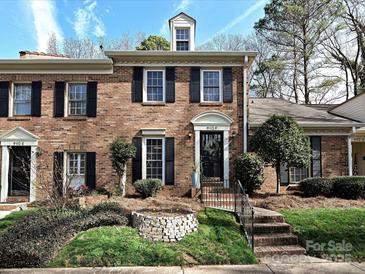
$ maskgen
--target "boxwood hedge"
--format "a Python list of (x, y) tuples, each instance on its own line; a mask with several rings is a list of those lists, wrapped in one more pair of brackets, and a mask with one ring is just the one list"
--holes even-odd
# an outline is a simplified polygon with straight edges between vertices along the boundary
[(0, 268), (9, 268), (36, 267), (45, 266), (48, 262), (63, 245), (78, 233), (85, 230), (96, 227), (110, 225), (126, 225), (128, 221), (127, 217), (123, 216), (122, 209), (115, 203), (106, 203), (98, 205), (91, 209), (82, 209), (78, 208), (59, 210), (46, 209), (37, 211), (37, 212), (18, 221), (4, 232), (0, 236)]
[(338, 177), (321, 178), (321, 177), (308, 178), (300, 182), (300, 188), (304, 196), (310, 197), (317, 196), (335, 197), (349, 199), (354, 199), (365, 198), (365, 176), (342, 176)]

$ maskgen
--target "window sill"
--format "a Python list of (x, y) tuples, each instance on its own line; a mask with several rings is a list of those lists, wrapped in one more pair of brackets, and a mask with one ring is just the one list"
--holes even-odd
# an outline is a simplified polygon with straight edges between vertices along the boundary
[(167, 104), (164, 102), (143, 102), (142, 105), (145, 106), (164, 106)]
[(221, 106), (224, 104), (221, 102), (200, 102), (200, 106)]
[(33, 119), (29, 116), (13, 116), (15, 117), (10, 117), (6, 120), (11, 121), (29, 121)]
[(63, 120), (66, 121), (85, 121), (87, 120), (87, 116), (70, 116), (68, 117), (64, 117)]

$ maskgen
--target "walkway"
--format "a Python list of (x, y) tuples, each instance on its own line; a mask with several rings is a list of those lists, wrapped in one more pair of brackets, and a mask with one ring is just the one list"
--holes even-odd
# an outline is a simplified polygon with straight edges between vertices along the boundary
[(356, 263), (330, 263), (324, 262), (322, 263), (309, 263), (287, 264), (268, 264), (246, 265), (232, 265), (210, 266), (182, 267), (124, 267), (102, 268), (66, 268), (26, 269), (0, 269), (0, 273), (9, 273), (40, 274), (52, 273), (59, 274), (67, 273), (90, 274), (103, 273), (140, 274), (149, 274), (153, 273), (164, 274), (207, 274), (246, 273), (269, 274), (275, 273), (279, 274), (294, 273), (292, 274), (317, 273), (322, 274), (337, 273), (360, 274), (365, 274), (365, 263), (360, 264)]

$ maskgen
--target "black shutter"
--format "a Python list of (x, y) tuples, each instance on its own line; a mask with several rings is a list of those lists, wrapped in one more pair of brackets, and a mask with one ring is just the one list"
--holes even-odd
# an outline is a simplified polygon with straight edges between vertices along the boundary
[(36, 81), (32, 82), (31, 109), (31, 115), (36, 117), (40, 117), (41, 115), (41, 98), (42, 82), (40, 81)]
[(96, 117), (97, 111), (97, 82), (88, 82), (87, 85), (87, 116), (90, 117)]
[(63, 157), (63, 152), (54, 152), (53, 172), (54, 190), (58, 195), (62, 196), (63, 194)]
[(86, 186), (90, 189), (95, 189), (96, 183), (96, 175), (95, 177), (96, 171), (96, 153), (94, 152), (87, 152), (86, 155)]
[(0, 81), (0, 117), (8, 117), (9, 95), (9, 82), (5, 81)]
[(319, 136), (312, 136), (311, 139), (312, 158), (311, 165), (311, 176), (314, 177), (320, 177), (322, 176), (321, 159), (321, 137)]
[(232, 103), (233, 99), (232, 86), (232, 68), (230, 67), (225, 67), (227, 68), (223, 68), (223, 102), (226, 103)]
[(134, 182), (142, 178), (142, 138), (140, 137), (134, 137), (132, 141), (133, 144), (136, 148), (136, 154), (132, 161), (132, 181)]
[(174, 165), (174, 143), (175, 145), (174, 138), (172, 137), (166, 137), (165, 140), (165, 185), (174, 185), (174, 176), (175, 172)]
[(175, 101), (175, 67), (166, 67), (166, 103), (174, 103)]
[(190, 92), (190, 100), (193, 104), (194, 103), (200, 102), (200, 67), (192, 67), (191, 70)]
[(143, 67), (134, 67), (133, 69), (133, 73), (132, 92), (132, 102), (142, 102), (143, 100)]
[(64, 100), (65, 86), (65, 82), (55, 82), (54, 97), (54, 117), (64, 117)]

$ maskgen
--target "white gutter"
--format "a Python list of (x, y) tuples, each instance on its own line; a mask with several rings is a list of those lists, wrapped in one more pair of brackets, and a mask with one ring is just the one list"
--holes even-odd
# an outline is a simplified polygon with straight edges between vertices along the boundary
[(247, 105), (248, 99), (248, 91), (247, 84), (248, 84), (247, 80), (248, 60), (248, 56), (244, 56), (243, 76), (243, 152), (245, 153), (247, 152), (248, 142), (248, 103)]

